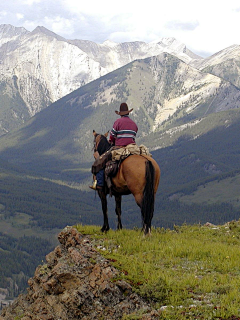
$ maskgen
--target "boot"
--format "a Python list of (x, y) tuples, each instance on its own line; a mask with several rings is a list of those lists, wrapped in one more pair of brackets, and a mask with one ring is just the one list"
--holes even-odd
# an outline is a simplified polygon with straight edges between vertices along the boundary
[(94, 190), (98, 189), (97, 188), (97, 180), (94, 180), (93, 183), (93, 185), (91, 186), (88, 187)]

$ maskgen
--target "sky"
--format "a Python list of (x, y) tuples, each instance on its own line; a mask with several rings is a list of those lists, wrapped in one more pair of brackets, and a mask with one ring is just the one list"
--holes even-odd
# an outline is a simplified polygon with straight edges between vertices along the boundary
[(29, 31), (33, 30), (38, 26), (42, 26), (67, 39), (74, 39), (89, 40), (98, 43), (102, 43), (107, 40), (119, 43), (133, 41), (140, 41), (149, 42), (159, 40), (166, 37), (173, 37), (186, 45), (188, 49), (201, 56), (206, 57), (234, 44), (240, 45), (240, 0), (234, 0), (223, 1), (217, 0), (147, 0), (143, 1), (129, 0), (114, 1), (105, 0), (3, 0), (0, 3), (0, 24), (10, 24), (16, 27), (23, 27)]

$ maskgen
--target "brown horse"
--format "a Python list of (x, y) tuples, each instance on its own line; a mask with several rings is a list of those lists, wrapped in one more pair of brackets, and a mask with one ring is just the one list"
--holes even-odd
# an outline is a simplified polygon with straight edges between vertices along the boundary
[[(151, 229), (151, 222), (153, 217), (155, 197), (158, 188), (160, 177), (160, 169), (156, 161), (152, 157), (144, 155), (130, 155), (120, 164), (119, 169), (115, 177), (112, 178), (112, 185), (113, 183), (112, 193), (114, 196), (116, 205), (115, 209), (118, 219), (117, 229), (122, 229), (121, 214), (121, 201), (122, 195), (127, 195), (132, 193), (138, 206), (141, 208), (143, 230), (145, 234), (150, 233)], [(94, 152), (98, 152), (100, 156), (108, 150), (109, 150), (111, 146), (106, 137), (108, 133), (104, 135), (100, 135), (93, 131), (94, 139)], [(104, 219), (103, 227), (101, 229), (103, 233), (109, 230), (107, 207), (107, 196), (108, 192), (107, 188), (96, 189), (101, 200)]]

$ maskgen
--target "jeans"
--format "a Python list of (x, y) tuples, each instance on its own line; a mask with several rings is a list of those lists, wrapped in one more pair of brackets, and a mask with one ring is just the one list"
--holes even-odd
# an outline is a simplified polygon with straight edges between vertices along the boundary
[(104, 176), (104, 169), (100, 170), (96, 175), (97, 182), (97, 186), (104, 186), (105, 177)]

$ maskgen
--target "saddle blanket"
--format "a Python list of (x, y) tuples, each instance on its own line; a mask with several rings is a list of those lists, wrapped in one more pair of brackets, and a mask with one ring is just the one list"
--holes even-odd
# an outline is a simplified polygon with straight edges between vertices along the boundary
[(130, 155), (146, 155), (151, 157), (152, 156), (147, 147), (143, 145), (137, 146), (139, 145), (134, 144), (130, 144), (125, 147), (121, 147), (117, 149), (115, 149), (111, 151), (112, 155), (112, 161), (117, 161), (122, 160), (129, 156)]

